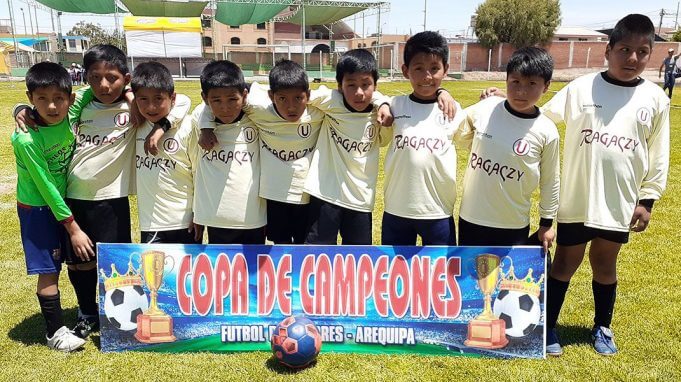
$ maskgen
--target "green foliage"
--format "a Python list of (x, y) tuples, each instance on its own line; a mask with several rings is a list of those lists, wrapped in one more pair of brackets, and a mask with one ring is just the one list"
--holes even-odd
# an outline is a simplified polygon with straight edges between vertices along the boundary
[(679, 30), (677, 30), (672, 36), (671, 40), (675, 42), (681, 42), (681, 29)]
[(475, 28), (475, 32), (481, 44), (487, 48), (491, 48), (500, 43), (509, 43), (518, 48), (528, 46), (545, 43), (550, 41), (561, 20), (560, 0), (485, 0), (476, 10), (477, 15)]
[(72, 36), (87, 36), (90, 40), (90, 45), (105, 44), (109, 44), (114, 45), (120, 48), (124, 51), (126, 51), (126, 44), (125, 39), (121, 32), (116, 30), (112, 31), (107, 31), (99, 24), (95, 24), (85, 21), (81, 21), (74, 25), (67, 35)]
[[(593, 323), (593, 305), (590, 268), (587, 259), (572, 280), (558, 327), (563, 340), (565, 355), (545, 360), (511, 360), (477, 359), (444, 356), (337, 354), (322, 351), (316, 366), (296, 372), (283, 369), (271, 360), (271, 354), (266, 352), (223, 354), (207, 353), (168, 354), (135, 352), (100, 353), (98, 333), (88, 339), (84, 351), (68, 355), (49, 350), (45, 345), (44, 326), (35, 295), (36, 277), (26, 275), (16, 211), (15, 190), (15, 163), (8, 137), (14, 126), (9, 112), (0, 114), (0, 219), (3, 229), (0, 252), (0, 366), (0, 381), (58, 381), (62, 377), (69, 381), (233, 381), (406, 381), (632, 381), (681, 380), (680, 321), (678, 317), (681, 292), (677, 267), (681, 262), (679, 219), (681, 213), (681, 151), (672, 149), (669, 180), (665, 196), (655, 204), (649, 228), (642, 234), (632, 233), (630, 243), (624, 245), (618, 259), (619, 286), (613, 326), (620, 354), (607, 358), (596, 354), (589, 345), (589, 330)], [(451, 81), (442, 84), (465, 107), (476, 102), (481, 89), (491, 86), (505, 87), (504, 83)], [(24, 83), (2, 82), (0, 86), (0, 108), (6, 111), (19, 102), (26, 102)], [(60, 287), (66, 323), (73, 326), (76, 314), (76, 298), (63, 270)], [(381, 170), (374, 214), (373, 244), (379, 244), (383, 199)], [(175, 91), (189, 96), (195, 106), (201, 101), (198, 81), (177, 81)], [(406, 81), (379, 84), (380, 91), (388, 95), (409, 94), (410, 86)], [(461, 180), (469, 153), (461, 150), (458, 154), (458, 173)], [(681, 109), (674, 105), (671, 111), (671, 127), (681, 126)], [(544, 102), (565, 84), (554, 83), (540, 103)], [(671, 147), (681, 147), (681, 134), (671, 134)], [(535, 230), (539, 218), (535, 207), (531, 221)], [(681, 104), (681, 93), (672, 100), (673, 105)], [(136, 210), (131, 213), (136, 224)], [(564, 137), (564, 126), (558, 129)]]

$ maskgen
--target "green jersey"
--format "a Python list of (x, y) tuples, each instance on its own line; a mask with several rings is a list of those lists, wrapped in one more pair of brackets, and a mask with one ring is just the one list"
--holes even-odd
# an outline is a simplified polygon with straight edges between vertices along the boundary
[(76, 101), (69, 110), (69, 117), (54, 125), (44, 126), (39, 127), (37, 131), (31, 129), (27, 132), (16, 132), (12, 134), (11, 141), (16, 159), (17, 171), (17, 202), (31, 206), (49, 206), (58, 221), (62, 222), (69, 219), (73, 215), (64, 201), (69, 164), (75, 147), (75, 137), (70, 125), (76, 122), (84, 105), (90, 102), (93, 97), (91, 91), (77, 92)]

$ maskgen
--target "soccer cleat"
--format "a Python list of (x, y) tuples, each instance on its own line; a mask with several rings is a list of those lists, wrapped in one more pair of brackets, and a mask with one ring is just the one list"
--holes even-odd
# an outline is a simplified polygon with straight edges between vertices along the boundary
[(593, 327), (591, 334), (592, 343), (594, 348), (596, 352), (602, 355), (613, 355), (617, 353), (617, 348), (614, 341), (614, 335), (611, 329), (603, 326)]
[(100, 326), (98, 317), (94, 316), (93, 317), (79, 316), (77, 322), (72, 331), (77, 336), (83, 339), (87, 338), (91, 333), (99, 331)]
[(74, 335), (66, 326), (63, 326), (57, 330), (51, 338), (47, 337), (47, 345), (49, 348), (63, 352), (71, 352), (76, 350), (80, 348), (85, 344), (85, 340)]
[(546, 344), (546, 351), (547, 355), (557, 357), (563, 354), (562, 348), (559, 342), (559, 338), (557, 332), (555, 328), (551, 329), (547, 329)]

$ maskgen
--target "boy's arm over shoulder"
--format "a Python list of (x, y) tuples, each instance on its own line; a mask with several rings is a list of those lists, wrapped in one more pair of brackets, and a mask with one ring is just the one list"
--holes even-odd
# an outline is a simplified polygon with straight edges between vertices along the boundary
[(545, 115), (555, 123), (557, 124), (565, 121), (566, 115), (566, 111), (569, 100), (570, 90), (571, 87), (569, 83), (559, 91), (548, 101), (541, 107), (541, 112)]
[(175, 102), (168, 116), (166, 117), (171, 126), (179, 128), (181, 123), (189, 113), (191, 106), (191, 101), (189, 97), (183, 94), (176, 94)]
[(56, 219), (61, 223), (65, 223), (73, 220), (72, 214), (56, 186), (56, 182), (49, 170), (47, 162), (40, 148), (34, 141), (31, 135), (27, 133), (18, 133), (12, 140), (15, 154), (23, 163), (33, 182), (36, 186), (40, 194), (52, 211)]
[(94, 94), (90, 86), (86, 86), (79, 89), (75, 92), (75, 96), (74, 103), (70, 106), (68, 114), (69, 122), (72, 124), (79, 121), (82, 112), (85, 107), (95, 99)]
[(338, 91), (328, 87), (322, 84), (318, 89), (311, 90), (309, 99), (308, 101), (308, 105), (313, 106), (319, 109), (324, 112), (328, 111), (333, 106), (331, 102), (333, 98), (334, 91)]
[(646, 138), (648, 151), (648, 170), (643, 179), (639, 193), (639, 200), (659, 200), (666, 187), (670, 157), (670, 104), (668, 99), (665, 95), (660, 103), (659, 108), (659, 112), (653, 117), (650, 135)]

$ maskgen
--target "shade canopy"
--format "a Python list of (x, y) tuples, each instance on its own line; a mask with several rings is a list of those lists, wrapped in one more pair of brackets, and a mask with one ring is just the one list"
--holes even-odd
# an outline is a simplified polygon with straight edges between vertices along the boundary
[(59, 11), (73, 13), (83, 13), (106, 14), (110, 14), (118, 12), (125, 12), (125, 10), (117, 6), (114, 0), (35, 0), (38, 2), (48, 7)]
[(136, 16), (153, 16), (176, 17), (199, 17), (208, 3), (208, 1), (174, 0), (175, 1), (159, 0), (121, 0), (130, 13)]

